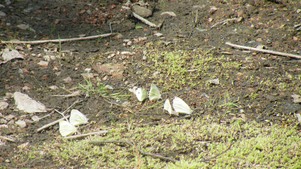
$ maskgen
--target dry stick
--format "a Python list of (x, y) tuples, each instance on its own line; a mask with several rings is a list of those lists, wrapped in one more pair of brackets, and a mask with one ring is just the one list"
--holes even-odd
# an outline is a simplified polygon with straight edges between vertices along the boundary
[(133, 16), (142, 22), (152, 27), (159, 27), (157, 25), (151, 22), (144, 18), (133, 12), (132, 11)]
[[(115, 140), (106, 140), (102, 141), (92, 141), (88, 143), (99, 146), (106, 143), (121, 143), (129, 145), (133, 147), (135, 147), (134, 143), (131, 142), (126, 140), (119, 140), (121, 141)], [(163, 156), (159, 154), (156, 154), (145, 152), (138, 148), (139, 153), (146, 156), (150, 156), (156, 158), (158, 158), (162, 160), (174, 162), (176, 162), (178, 161), (171, 158)]]
[(52, 110), (50, 113), (38, 119), (38, 121), (39, 121), (47, 117), (51, 116), (54, 112), (56, 110)]
[(208, 158), (204, 158), (200, 161), (203, 162), (208, 162), (216, 158), (225, 153), (229, 150), (230, 150), (231, 146), (232, 148), (233, 143), (231, 143), (227, 149), (220, 153), (212, 157)]
[(224, 24), (225, 24), (231, 21), (240, 21), (238, 20), (242, 18), (231, 18), (229, 19), (228, 19), (218, 22), (209, 28), (211, 28), (211, 29), (217, 26), (217, 25)]
[(93, 132), (92, 132), (84, 134), (74, 135), (75, 136), (64, 137), (67, 139), (73, 139), (80, 138), (92, 135), (96, 135), (105, 134), (109, 131), (106, 130), (101, 131)]
[(52, 43), (68, 42), (72, 41), (87, 40), (99, 38), (109, 37), (110, 36), (115, 35), (115, 33), (109, 33), (107, 34), (95, 35), (91, 36), (75, 38), (64, 39), (60, 39), (44, 40), (28, 41), (10, 40), (12, 41), (0, 41), (0, 43), (5, 44), (36, 44), (47, 43), (54, 42)]
[(226, 42), (226, 45), (228, 45), (232, 47), (240, 49), (244, 49), (254, 51), (265, 53), (277, 55), (289, 57), (300, 59), (301, 59), (301, 56), (299, 55), (292, 54), (280, 52), (269, 50), (255, 48), (244, 46), (233, 44), (229, 42)]
[(44, 129), (56, 124), (63, 120), (66, 120), (64, 119), (70, 117), (70, 115), (68, 115), (62, 118), (47, 124), (37, 129), (37, 133), (38, 132)]
[(81, 102), (84, 101), (79, 99), (77, 100), (70, 105), (67, 109), (62, 112), (62, 114), (63, 114), (69, 110), (70, 108), (71, 110), (71, 106), (72, 107), (76, 104)]
[(0, 136), (0, 139), (6, 140), (12, 142), (16, 142), (16, 140), (8, 137), (2, 136)]
[[(62, 118), (47, 124), (37, 129), (37, 133), (38, 132), (42, 130), (58, 123), (62, 120), (66, 120), (65, 119), (70, 117), (70, 115), (66, 115), (68, 116), (65, 116)], [(67, 111), (73, 106), (78, 103), (79, 103), (83, 100), (77, 100), (73, 103), (64, 111), (61, 113), (63, 114)], [(56, 111), (58, 110), (53, 110)]]

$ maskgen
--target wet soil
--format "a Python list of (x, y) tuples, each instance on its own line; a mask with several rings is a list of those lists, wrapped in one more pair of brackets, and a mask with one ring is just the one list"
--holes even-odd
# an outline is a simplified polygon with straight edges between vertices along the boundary
[[(230, 47), (224, 44), (228, 42), (253, 47), (263, 45), (266, 49), (297, 54), (301, 54), (300, 46), (301, 34), (298, 25), (301, 19), (301, 3), (297, 1), (231, 0), (227, 1), (221, 0), (208, 1), (204, 0), (191, 0), (187, 1), (169, 0), (150, 1), (149, 3), (155, 6), (152, 16), (147, 19), (155, 23), (163, 23), (160, 28), (151, 28), (133, 17), (123, 1), (99, 1), (95, 0), (75, 1), (68, 0), (64, 1), (54, 0), (50, 1), (27, 0), (2, 3), (0, 10), (7, 15), (0, 18), (0, 40), (23, 40), (60, 39), (109, 33), (119, 33), (111, 37), (61, 43), (47, 43), (34, 45), (12, 44), (1, 44), (1, 50), (8, 47), (17, 49), (24, 56), (24, 60), (14, 60), (0, 65), (0, 100), (4, 100), (9, 103), (8, 108), (0, 111), (0, 118), (4, 118), (10, 115), (14, 115), (12, 119), (2, 122), (0, 130), (0, 136), (10, 136), (17, 138), (16, 142), (1, 140), (0, 164), (10, 167), (16, 166), (23, 167), (45, 167), (49, 168), (53, 165), (51, 159), (45, 159), (27, 164), (18, 164), (14, 152), (20, 144), (25, 143), (42, 144), (46, 140), (57, 136), (58, 127), (54, 126), (37, 133), (36, 129), (61, 117), (59, 113), (54, 113), (50, 116), (38, 122), (30, 122), (32, 114), (25, 114), (16, 110), (11, 93), (18, 91), (26, 93), (31, 97), (43, 103), (51, 110), (46, 113), (37, 114), (41, 117), (49, 113), (54, 109), (64, 111), (73, 103), (80, 100), (73, 108), (79, 109), (95, 122), (87, 127), (97, 128), (98, 124), (107, 125), (124, 121), (129, 119), (147, 124), (160, 123), (162, 119), (171, 117), (157, 110), (152, 110), (135, 113), (122, 107), (118, 102), (96, 95), (81, 95), (73, 97), (59, 97), (53, 95), (64, 95), (72, 93), (79, 84), (85, 84), (82, 73), (93, 72), (92, 82), (100, 81), (105, 84), (113, 86), (115, 92), (128, 94), (128, 89), (134, 86), (145, 85), (152, 83), (152, 77), (137, 77), (141, 71), (141, 65), (148, 64), (143, 57), (148, 45), (164, 41), (159, 46), (159, 50), (187, 50), (192, 51), (199, 49), (206, 51), (210, 51), (215, 58), (225, 57), (230, 61), (236, 61), (241, 63), (240, 67), (233, 70), (233, 76), (225, 77), (215, 74), (211, 76), (223, 80), (223, 84), (206, 88), (182, 86), (176, 91), (195, 108), (202, 109), (189, 118), (197, 118), (208, 114), (214, 116), (222, 121), (229, 121), (234, 118), (242, 118), (246, 121), (253, 120), (269, 124), (274, 123), (289, 125), (296, 122), (294, 115), (300, 111), (301, 105), (293, 102), (291, 95), (301, 93), (300, 77), (301, 69), (299, 60), (292, 58), (239, 50)], [(121, 74), (111, 74), (107, 72), (97, 72), (93, 67), (94, 63), (115, 65), (120, 64), (125, 67)], [(214, 104), (219, 105), (226, 99), (221, 94), (227, 91), (229, 95), (228, 99), (240, 106), (230, 110), (220, 106), (210, 106)], [(20, 119), (28, 121), (26, 128), (20, 128), (13, 123)], [(161, 12), (172, 11), (176, 16), (162, 16)], [(39, 61), (48, 61), (48, 66), (39, 65)], [(209, 99), (200, 98), (201, 93), (209, 95)], [(150, 103), (143, 105), (136, 105), (131, 110), (138, 109)], [(29, 25), (27, 29), (17, 27), (21, 24)], [(256, 98), (252, 99), (249, 93), (256, 93)], [(157, 32), (161, 32), (164, 36), (155, 36)], [(135, 100), (134, 96), (126, 98), (131, 101)], [(263, 84), (269, 78), (269, 84)], [(48, 87), (57, 86), (55, 90)]]

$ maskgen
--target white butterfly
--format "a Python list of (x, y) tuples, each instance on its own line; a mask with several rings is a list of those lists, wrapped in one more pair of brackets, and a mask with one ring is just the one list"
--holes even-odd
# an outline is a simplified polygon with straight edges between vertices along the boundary
[(191, 114), (193, 111), (181, 98), (177, 97), (176, 96), (173, 100), (173, 106), (174, 110), (172, 109), (169, 99), (166, 100), (164, 104), (164, 109), (168, 111), (170, 115), (171, 114), (177, 115), (180, 114)]
[(79, 111), (75, 109), (71, 110), (70, 120), (69, 118), (69, 120), (72, 125), (77, 126), (79, 125), (88, 123), (88, 120), (86, 116)]
[(178, 116), (179, 114), (173, 110), (171, 105), (169, 99), (167, 99), (164, 104), (164, 110), (167, 110), (168, 111), (171, 116), (172, 114)]
[(174, 108), (176, 112), (186, 114), (190, 114), (194, 111), (180, 98), (179, 97), (175, 97), (173, 101), (173, 108)]
[(149, 93), (149, 100), (152, 100), (150, 101), (155, 100), (161, 99), (161, 95), (159, 90), (157, 86), (155, 84), (151, 84), (150, 90)]
[(66, 136), (76, 133), (77, 131), (76, 127), (72, 124), (67, 121), (63, 120), (59, 122), (59, 131), (61, 135), (65, 137)]
[(137, 98), (140, 102), (144, 101), (147, 97), (147, 91), (143, 88), (139, 88), (135, 86), (135, 88), (134, 86), (131, 90), (130, 88), (129, 91), (135, 94)]

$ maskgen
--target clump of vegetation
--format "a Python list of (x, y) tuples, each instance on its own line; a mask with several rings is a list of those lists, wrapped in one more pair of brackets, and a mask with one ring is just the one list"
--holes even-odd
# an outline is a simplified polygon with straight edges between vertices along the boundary
[[(301, 167), (300, 159), (301, 155), (300, 149), (301, 145), (301, 140), (300, 135), (296, 129), (276, 125), (268, 126), (254, 122), (250, 122), (246, 123), (241, 120), (236, 120), (229, 124), (223, 124), (208, 116), (202, 119), (192, 120), (183, 120), (176, 122), (162, 123), (157, 126), (140, 126), (133, 122), (118, 124), (110, 126), (110, 131), (106, 136), (100, 137), (94, 137), (90, 139), (80, 141), (60, 140), (55, 140), (38, 146), (32, 150), (29, 148), (27, 152), (27, 160), (36, 160), (46, 158), (42, 156), (47, 156), (51, 158), (60, 166), (73, 166), (73, 163), (79, 164), (83, 167), (94, 168), (237, 168), (241, 167), (250, 168), (272, 168), (277, 167), (288, 168), (290, 167), (297, 168)], [(151, 153), (167, 157), (177, 162), (167, 161), (151, 156)], [(102, 144), (96, 145), (90, 144), (92, 140)], [(121, 143), (127, 141), (134, 143), (131, 145)], [(139, 151), (146, 152), (150, 154), (143, 154)]]
[(79, 84), (78, 88), (86, 94), (86, 96), (95, 95), (101, 96), (101, 97), (109, 99), (120, 100), (124, 100), (128, 99), (130, 95), (123, 92), (112, 92), (114, 91), (112, 86), (104, 84), (105, 83), (98, 82), (94, 83), (90, 80), (89, 79), (85, 79), (85, 83), (83, 84)]
[(177, 49), (170, 51), (160, 51), (158, 47), (154, 47), (148, 52), (147, 57), (148, 59), (143, 71), (146, 78), (150, 77), (152, 81), (155, 81), (158, 85), (163, 86), (166, 90), (183, 88), (184, 86), (206, 88), (206, 81), (218, 77), (229, 77), (231, 72), (228, 70), (233, 69), (237, 69), (242, 65), (235, 61), (230, 61), (223, 57), (215, 57), (211, 51), (195, 50), (192, 51)]

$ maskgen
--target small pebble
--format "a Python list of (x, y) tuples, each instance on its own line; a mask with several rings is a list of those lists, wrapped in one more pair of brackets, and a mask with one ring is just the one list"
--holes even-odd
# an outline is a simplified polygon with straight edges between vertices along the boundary
[(16, 116), (12, 115), (8, 115), (4, 117), (6, 120), (10, 120), (14, 118)]
[(1, 101), (0, 102), (0, 110), (2, 110), (7, 109), (7, 108), (9, 105), (7, 102)]
[(6, 15), (6, 13), (2, 12), (1, 10), (0, 13), (0, 17), (5, 17)]
[(17, 124), (19, 127), (24, 128), (27, 126), (25, 121), (23, 120), (19, 120), (14, 123)]

